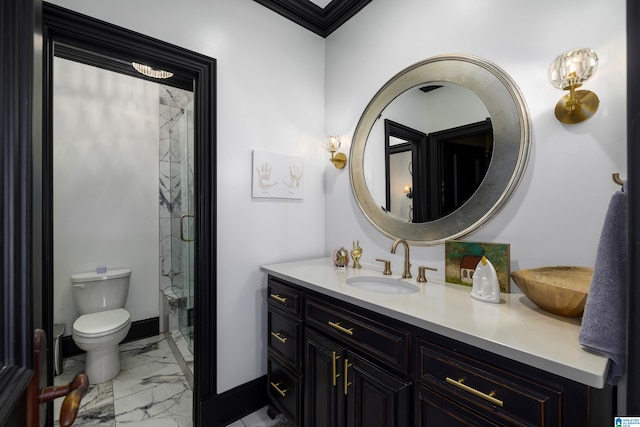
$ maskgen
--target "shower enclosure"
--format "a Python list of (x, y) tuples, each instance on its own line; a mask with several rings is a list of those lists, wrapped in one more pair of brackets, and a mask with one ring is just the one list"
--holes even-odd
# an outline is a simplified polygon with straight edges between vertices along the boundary
[(193, 266), (194, 236), (193, 219), (194, 205), (193, 144), (194, 140), (193, 93), (172, 87), (160, 85), (160, 174), (161, 244), (163, 255), (161, 277), (169, 279), (171, 289), (177, 298), (177, 325), (171, 326), (180, 330), (190, 349), (193, 353)]

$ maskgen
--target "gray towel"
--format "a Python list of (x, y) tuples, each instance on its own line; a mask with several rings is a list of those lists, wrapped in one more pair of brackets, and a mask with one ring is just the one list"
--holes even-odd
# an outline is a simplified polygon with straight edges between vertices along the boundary
[(593, 275), (584, 311), (579, 339), (580, 344), (587, 348), (604, 354), (612, 360), (606, 381), (614, 386), (625, 371), (626, 348), (627, 254), (627, 194), (623, 189), (612, 196), (603, 226), (597, 251)]

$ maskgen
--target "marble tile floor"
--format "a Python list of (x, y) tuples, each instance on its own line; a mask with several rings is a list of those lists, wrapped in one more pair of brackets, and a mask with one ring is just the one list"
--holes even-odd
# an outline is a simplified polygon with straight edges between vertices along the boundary
[[(108, 426), (119, 427), (124, 426), (185, 427), (192, 426), (192, 391), (166, 340), (164, 334), (121, 345), (121, 372), (113, 380), (100, 384), (91, 386), (81, 405), (74, 426)], [(64, 359), (64, 373), (54, 379), (55, 386), (69, 383), (75, 375), (82, 372), (84, 365), (84, 355)], [(54, 400), (54, 420), (57, 427), (60, 408), (63, 398)]]
[(293, 424), (288, 423), (281, 413), (273, 419), (270, 419), (267, 414), (267, 406), (257, 411), (242, 418), (242, 419), (228, 425), (225, 427), (294, 427)]
[[(121, 345), (121, 373), (112, 380), (101, 384), (90, 386), (88, 393), (82, 401), (74, 426), (99, 426), (122, 427), (126, 426), (183, 427), (193, 426), (192, 419), (192, 391), (173, 353), (169, 342), (164, 335), (160, 335)], [(292, 427), (281, 414), (272, 419), (268, 417), (265, 407), (227, 426), (230, 427)], [(64, 373), (54, 378), (54, 385), (68, 384), (84, 367), (84, 354), (64, 359)], [(180, 341), (180, 334), (171, 334), (181, 354), (185, 356), (188, 368), (192, 373), (193, 359), (185, 350), (186, 343)], [(54, 400), (54, 425), (59, 427), (58, 418), (63, 398)]]

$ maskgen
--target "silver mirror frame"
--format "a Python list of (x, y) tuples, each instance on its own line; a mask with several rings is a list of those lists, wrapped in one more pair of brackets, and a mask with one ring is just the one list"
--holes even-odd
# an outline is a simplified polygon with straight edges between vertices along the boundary
[[(517, 186), (525, 170), (529, 155), (531, 140), (531, 119), (523, 96), (517, 85), (502, 69), (483, 59), (466, 55), (442, 55), (429, 58), (407, 67), (389, 80), (374, 96), (362, 114), (355, 131), (350, 151), (349, 167), (352, 190), (360, 208), (366, 217), (379, 231), (392, 238), (402, 238), (415, 245), (437, 245), (466, 235), (483, 225), (502, 208)], [(424, 223), (408, 223), (386, 212), (373, 198), (367, 187), (364, 166), (364, 152), (368, 136), (373, 126), (389, 103), (409, 89), (427, 84), (437, 84), (441, 82), (458, 84), (470, 89), (484, 102), (491, 117), (494, 135), (493, 156), (486, 175), (480, 186), (470, 199), (457, 210), (442, 218)]]

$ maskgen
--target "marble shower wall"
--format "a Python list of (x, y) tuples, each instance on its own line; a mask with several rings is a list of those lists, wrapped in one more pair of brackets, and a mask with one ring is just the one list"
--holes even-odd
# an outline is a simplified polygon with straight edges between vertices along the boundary
[[(193, 131), (193, 121), (187, 119), (193, 108), (193, 93), (168, 86), (160, 85), (160, 130), (159, 153), (160, 164), (159, 189), (160, 228), (159, 232), (160, 248), (160, 280), (159, 284), (160, 294), (169, 296), (168, 304), (161, 303), (161, 313), (169, 316), (169, 330), (176, 328), (179, 323), (186, 322), (186, 302), (182, 297), (187, 297), (189, 292), (183, 284), (184, 273), (182, 267), (183, 252), (175, 249), (182, 247), (179, 234), (180, 216), (190, 212), (190, 206), (184, 206), (189, 201), (182, 198), (183, 176), (192, 172), (192, 162), (188, 161), (194, 153), (184, 151), (189, 133)], [(194, 186), (191, 180), (187, 185)], [(168, 307), (169, 313), (164, 312)], [(180, 321), (179, 317), (185, 317)]]

